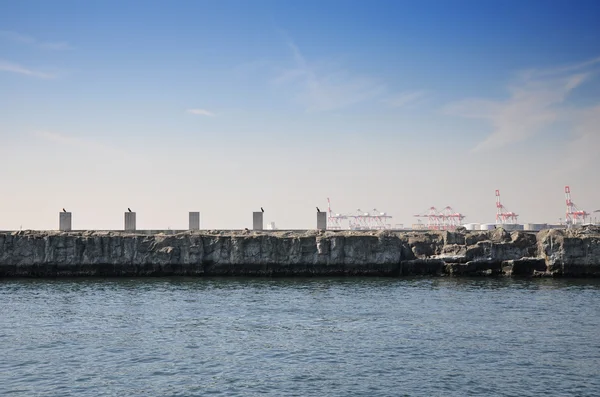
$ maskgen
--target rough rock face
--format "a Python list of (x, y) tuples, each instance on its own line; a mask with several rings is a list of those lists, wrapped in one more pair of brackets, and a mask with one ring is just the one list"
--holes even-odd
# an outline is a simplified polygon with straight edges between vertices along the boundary
[(417, 275), (484, 276), (496, 275), (534, 276), (600, 276), (600, 229), (589, 227), (584, 229), (543, 231), (537, 234), (520, 232), (509, 233), (502, 229), (486, 232), (438, 232), (340, 231), (316, 232), (243, 232), (221, 231), (188, 232), (172, 235), (148, 235), (118, 232), (46, 232), (24, 231), (0, 234), (0, 277), (23, 276), (133, 276), (156, 275), (362, 275), (402, 276)]
[(549, 230), (540, 232), (537, 236), (539, 257), (543, 258), (547, 265), (546, 271), (551, 274), (560, 275), (585, 276), (600, 276), (600, 227), (596, 226), (590, 226), (582, 229), (563, 231), (565, 230)]

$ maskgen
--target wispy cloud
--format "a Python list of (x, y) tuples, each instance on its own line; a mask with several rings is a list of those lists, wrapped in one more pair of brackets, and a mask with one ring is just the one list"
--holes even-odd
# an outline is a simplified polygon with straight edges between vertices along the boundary
[(62, 41), (55, 42), (45, 41), (39, 40), (33, 37), (21, 34), (16, 32), (10, 31), (0, 31), (0, 39), (11, 42), (33, 46), (41, 49), (50, 50), (69, 50), (73, 48), (66, 42)]
[(510, 95), (508, 99), (502, 100), (472, 99), (464, 100), (449, 105), (444, 109), (448, 114), (486, 120), (491, 124), (492, 130), (488, 137), (475, 147), (474, 151), (495, 149), (519, 142), (539, 133), (572, 111), (565, 103), (572, 91), (586, 82), (592, 74), (594, 66), (600, 63), (600, 58), (596, 58), (587, 61), (558, 68), (539, 70), (530, 70), (520, 73), (518, 78), (508, 88)]
[(600, 63), (600, 56), (585, 61), (568, 65), (561, 66), (553, 68), (541, 69), (529, 69), (521, 72), (521, 76), (526, 79), (533, 77), (553, 76), (581, 70), (589, 68), (594, 66)]
[(120, 155), (126, 154), (126, 152), (118, 148), (106, 145), (97, 141), (54, 132), (45, 130), (38, 130), (32, 134), (37, 138), (49, 142), (66, 146), (76, 147), (74, 148), (89, 150), (95, 153), (101, 154)]
[(211, 117), (216, 115), (212, 112), (205, 109), (197, 108), (193, 109), (188, 109), (187, 112), (191, 114), (204, 116), (208, 116)]
[(40, 48), (46, 49), (49, 50), (59, 50), (57, 51), (66, 50), (71, 50), (73, 47), (66, 42), (44, 42), (46, 43), (41, 43), (39, 44)]
[(377, 98), (383, 94), (386, 89), (383, 83), (371, 77), (359, 75), (337, 65), (310, 62), (293, 42), (288, 43), (293, 59), (294, 67), (282, 70), (272, 82), (277, 85), (290, 87), (299, 101), (310, 111), (323, 111), (336, 110)]
[(420, 102), (427, 96), (427, 92), (423, 90), (419, 90), (417, 91), (411, 91), (403, 92), (389, 98), (384, 101), (386, 103), (391, 107), (400, 108), (416, 104)]
[(572, 123), (572, 140), (567, 144), (568, 167), (570, 171), (586, 167), (591, 170), (597, 170), (600, 166), (600, 156), (597, 155), (600, 148), (600, 133), (598, 129), (600, 125), (600, 102), (596, 105), (588, 108), (573, 111), (569, 115), (570, 122)]
[(18, 64), (6, 61), (0, 60), (0, 71), (7, 72), (15, 73), (32, 77), (40, 78), (45, 79), (51, 79), (56, 78), (56, 75), (35, 70), (28, 68)]

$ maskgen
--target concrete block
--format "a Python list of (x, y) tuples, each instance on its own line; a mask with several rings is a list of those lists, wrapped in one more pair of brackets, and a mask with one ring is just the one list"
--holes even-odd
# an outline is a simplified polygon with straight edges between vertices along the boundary
[(136, 229), (136, 213), (134, 212), (125, 212), (124, 215), (124, 230), (127, 231), (135, 231)]
[(62, 231), (71, 231), (72, 229), (72, 213), (70, 212), (60, 212), (59, 215), (59, 230)]
[(327, 226), (327, 213), (325, 212), (317, 212), (317, 229), (320, 230), (326, 230)]
[(189, 212), (189, 230), (200, 230), (200, 213), (198, 212)]
[(253, 212), (253, 230), (263, 230), (263, 212)]

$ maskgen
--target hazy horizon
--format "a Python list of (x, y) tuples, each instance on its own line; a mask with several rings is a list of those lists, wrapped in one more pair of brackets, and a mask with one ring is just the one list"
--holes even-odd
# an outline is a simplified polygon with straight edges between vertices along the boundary
[(450, 206), (467, 216), (463, 223), (494, 223), (496, 189), (500, 190), (504, 206), (519, 214), (519, 223), (556, 223), (565, 217), (564, 185), (570, 185), (574, 203), (600, 220), (600, 190), (596, 173), (600, 166), (600, 3), (596, 1), (411, 2), (405, 1), (263, 1), (97, 2), (3, 1), (0, 18), (0, 230), (56, 229), (62, 207), (73, 213), (73, 229), (123, 229), (123, 213), (128, 207), (137, 212), (137, 229), (186, 229), (189, 211), (200, 211), (202, 229), (241, 229), (252, 226), (252, 212), (265, 207), (265, 220), (283, 229), (314, 229), (316, 206), (325, 212), (329, 196), (334, 213), (377, 210), (393, 216), (391, 223), (409, 226), (428, 208)]

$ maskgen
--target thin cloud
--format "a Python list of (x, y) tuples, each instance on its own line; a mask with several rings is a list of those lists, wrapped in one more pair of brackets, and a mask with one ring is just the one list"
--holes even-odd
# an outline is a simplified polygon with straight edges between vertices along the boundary
[(420, 102), (427, 96), (427, 92), (422, 90), (417, 91), (411, 91), (403, 92), (384, 101), (391, 107), (400, 108), (415, 104)]
[(56, 78), (56, 75), (51, 74), (31, 69), (18, 64), (6, 61), (0, 60), (0, 71), (7, 72), (15, 73), (27, 76), (39, 78), (44, 79), (51, 79)]
[(205, 116), (212, 117), (216, 115), (212, 112), (205, 109), (195, 108), (197, 109), (188, 109), (187, 112), (191, 114)]
[(66, 146), (89, 150), (96, 153), (116, 155), (125, 155), (126, 152), (114, 147), (103, 144), (93, 140), (76, 137), (69, 135), (44, 130), (34, 131), (33, 135), (39, 139), (50, 142)]
[(294, 67), (282, 71), (271, 81), (276, 85), (288, 87), (294, 91), (297, 98), (309, 111), (325, 111), (336, 110), (377, 98), (385, 93), (385, 85), (371, 77), (358, 75), (336, 65), (310, 62), (293, 42), (288, 42), (294, 64)]
[(67, 42), (62, 41), (58, 42), (54, 42), (42, 41), (30, 36), (24, 35), (16, 32), (10, 31), (0, 31), (0, 39), (11, 42), (15, 43), (28, 45), (47, 50), (55, 50), (60, 51), (73, 49)]
[(572, 125), (572, 141), (568, 143), (567, 147), (568, 165), (569, 171), (584, 168), (597, 170), (600, 166), (600, 158), (597, 153), (600, 147), (600, 134), (597, 129), (600, 124), (600, 102), (594, 106), (583, 109), (573, 111), (567, 116)]
[(589, 79), (592, 74), (594, 66), (600, 63), (600, 58), (595, 58), (591, 60), (563, 67), (543, 70), (530, 70), (522, 73), (508, 89), (510, 97), (504, 100), (469, 99), (450, 104), (444, 109), (447, 114), (469, 118), (483, 119), (489, 122), (493, 131), (483, 141), (476, 145), (473, 151), (491, 150), (507, 146), (527, 139), (539, 133), (564, 117), (572, 111), (565, 103), (574, 89), (581, 86)]
[(60, 51), (73, 49), (71, 48), (74, 48), (66, 42), (48, 42), (44, 43), (39, 43), (39, 47), (43, 49)]
[(48, 131), (42, 130), (40, 131), (35, 131), (34, 135), (45, 140), (50, 141), (57, 143), (71, 145), (75, 145), (81, 142), (75, 138), (68, 136)]
[(544, 69), (530, 69), (522, 72), (522, 76), (525, 78), (537, 76), (551, 76), (570, 72), (585, 69), (600, 63), (600, 56), (592, 59), (585, 61), (564, 66), (554, 68)]
[(31, 44), (36, 43), (34, 39), (28, 36), (23, 35), (15, 32), (9, 31), (0, 31), (0, 38), (4, 40), (13, 42), (18, 43), (27, 44)]

